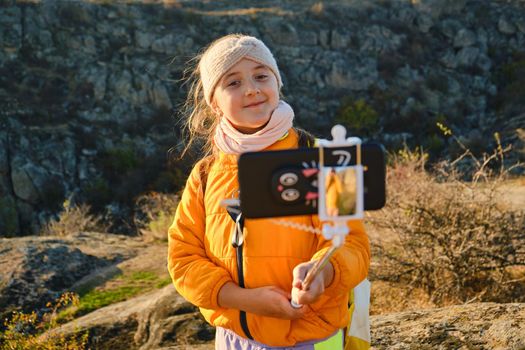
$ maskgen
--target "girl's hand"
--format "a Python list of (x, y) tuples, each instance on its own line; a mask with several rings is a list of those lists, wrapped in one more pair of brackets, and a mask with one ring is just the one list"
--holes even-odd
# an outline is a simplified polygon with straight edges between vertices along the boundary
[(246, 310), (248, 311), (263, 316), (272, 317), (291, 320), (298, 319), (304, 316), (307, 308), (301, 308), (297, 309), (292, 307), (290, 301), (291, 295), (278, 287), (272, 286), (256, 288), (251, 290), (254, 294), (254, 302), (251, 310)]
[(324, 292), (326, 287), (330, 285), (332, 281), (334, 273), (333, 267), (331, 263), (328, 263), (324, 268), (314, 279), (310, 285), (308, 290), (304, 290), (302, 284), (308, 272), (314, 265), (316, 261), (312, 261), (308, 262), (302, 263), (295, 267), (293, 271), (292, 293), (292, 300), (300, 305), (311, 304), (317, 301)]
[(291, 306), (290, 301), (290, 294), (279, 288), (274, 286), (267, 286), (258, 288), (248, 289), (242, 288), (232, 282), (228, 282), (219, 290), (218, 301), (220, 306), (226, 308), (232, 308), (268, 317), (272, 317), (291, 320), (301, 318), (307, 311), (307, 307), (296, 309)]

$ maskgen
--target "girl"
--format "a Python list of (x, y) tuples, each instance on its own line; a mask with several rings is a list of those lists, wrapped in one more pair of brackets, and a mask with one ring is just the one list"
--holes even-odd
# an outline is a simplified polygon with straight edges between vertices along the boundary
[[(307, 290), (301, 290), (301, 282), (308, 271), (332, 244), (323, 237), (297, 229), (278, 225), (271, 219), (244, 220), (244, 242), (239, 251), (231, 244), (231, 235), (237, 225), (220, 203), (223, 199), (238, 196), (237, 159), (239, 154), (246, 151), (277, 150), (298, 147), (300, 136), (304, 134), (293, 127), (294, 112), (288, 104), (280, 99), (280, 90), (283, 84), (275, 59), (264, 43), (253, 37), (235, 34), (225, 36), (211, 43), (199, 58), (187, 103), (190, 108), (187, 124), (190, 134), (190, 144), (199, 136), (205, 136), (207, 156), (196, 164), (189, 177), (169, 233), (168, 268), (177, 291), (189, 301), (199, 307), (206, 320), (216, 327), (216, 349), (342, 349), (342, 328), (348, 325), (349, 317), (347, 307), (349, 291), (367, 276), (370, 258), (369, 243), (361, 221), (349, 222), (351, 230), (345, 242)], [(295, 224), (320, 227), (317, 216), (306, 215), (287, 218)], [(293, 308), (290, 304), (291, 297), (303, 307)]]

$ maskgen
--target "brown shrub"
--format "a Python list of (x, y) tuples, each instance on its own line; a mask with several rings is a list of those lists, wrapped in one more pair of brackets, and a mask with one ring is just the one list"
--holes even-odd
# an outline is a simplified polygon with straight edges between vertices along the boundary
[(51, 219), (45, 226), (41, 232), (41, 235), (66, 236), (82, 231), (86, 231), (107, 232), (109, 225), (104, 223), (102, 216), (93, 214), (90, 213), (90, 206), (85, 204), (76, 205), (72, 204), (70, 200), (66, 200), (63, 205), (63, 209), (57, 219)]
[(4, 320), (3, 329), (0, 333), (0, 349), (31, 349), (54, 350), (83, 350), (87, 348), (87, 343), (89, 335), (88, 331), (77, 329), (73, 335), (67, 336), (60, 334), (51, 334), (50, 331), (58, 327), (59, 311), (70, 305), (76, 306), (79, 302), (78, 296), (69, 292), (64, 294), (53, 303), (47, 303), (49, 311), (40, 316), (34, 311), (30, 313), (14, 312), (9, 319)]
[(404, 285), (408, 294), (413, 290), (425, 290), (430, 302), (439, 305), (474, 301), (525, 302), (525, 276), (521, 268), (525, 263), (525, 214), (523, 210), (509, 209), (501, 205), (499, 189), (507, 176), (508, 169), (489, 170), (489, 165), (496, 160), (503, 162), (503, 150), (499, 146), (495, 153), (481, 160), (475, 159), (467, 150), (461, 158), (472, 157), (475, 170), (467, 181), (465, 173), (458, 170), (459, 161), (446, 161), (437, 165), (432, 172), (425, 170), (426, 155), (405, 150), (392, 157), (392, 163), (387, 172), (388, 200), (384, 209), (369, 216), (372, 224), (392, 234), (379, 241), (373, 243), (374, 255), (378, 262), (371, 272), (371, 278)]
[(157, 240), (166, 241), (168, 230), (172, 222), (179, 200), (179, 196), (155, 192), (150, 192), (139, 197), (135, 203), (136, 209), (134, 217), (134, 222), (139, 232), (147, 242)]

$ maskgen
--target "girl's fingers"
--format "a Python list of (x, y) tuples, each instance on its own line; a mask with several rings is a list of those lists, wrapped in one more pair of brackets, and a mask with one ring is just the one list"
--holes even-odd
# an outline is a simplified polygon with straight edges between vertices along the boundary
[(293, 271), (293, 279), (292, 286), (297, 288), (301, 288), (302, 286), (302, 282), (306, 276), (307, 273), (311, 267), (312, 263), (310, 262), (306, 262), (308, 263), (302, 263), (296, 266)]
[(306, 268), (304, 265), (300, 264), (301, 265), (296, 266), (293, 271), (293, 275), (294, 281), (297, 280), (301, 280), (305, 277), (307, 269)]
[(310, 304), (314, 302), (323, 294), (324, 290), (322, 280), (316, 278), (308, 290), (303, 290), (299, 287), (292, 290), (292, 295), (294, 296), (294, 300), (300, 304)]
[(294, 279), (293, 284), (292, 282), (292, 287), (300, 289), (302, 288), (302, 280), (300, 279)]

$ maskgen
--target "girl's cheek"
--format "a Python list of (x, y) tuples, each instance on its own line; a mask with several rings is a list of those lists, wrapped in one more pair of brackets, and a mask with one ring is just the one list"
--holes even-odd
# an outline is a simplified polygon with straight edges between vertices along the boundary
[(236, 108), (236, 104), (238, 104), (238, 102), (235, 102), (240, 100), (238, 99), (233, 98), (228, 101), (228, 105), (230, 109), (234, 109)]

